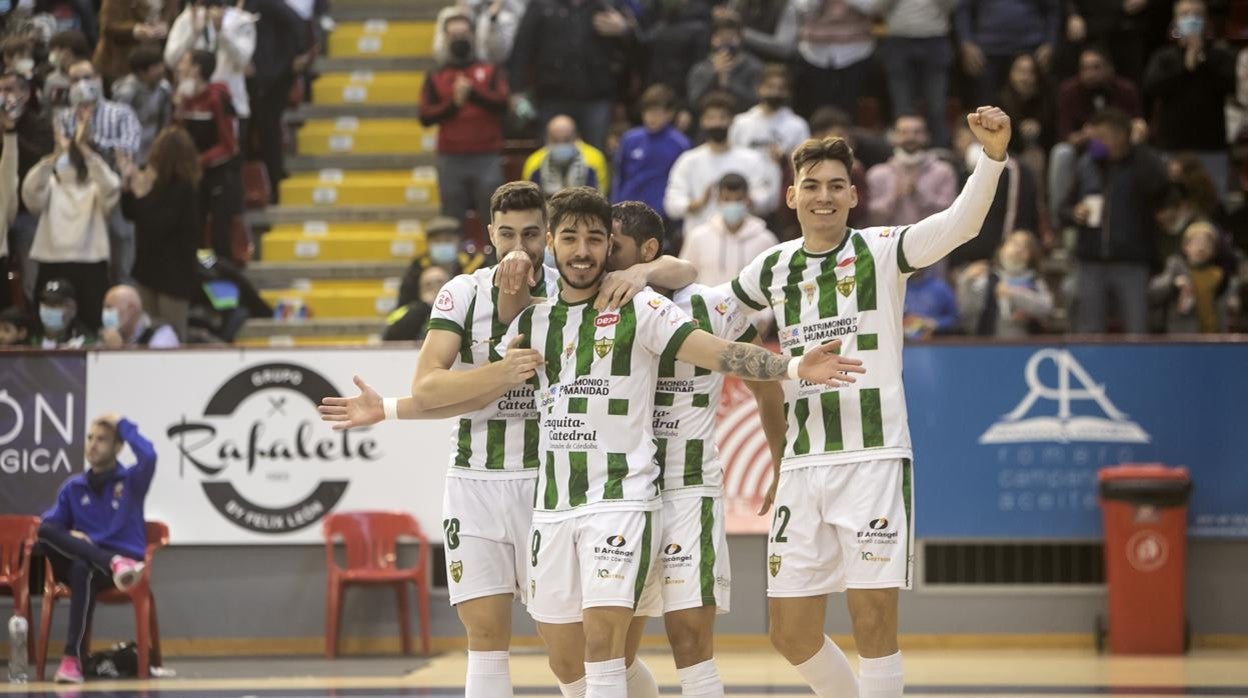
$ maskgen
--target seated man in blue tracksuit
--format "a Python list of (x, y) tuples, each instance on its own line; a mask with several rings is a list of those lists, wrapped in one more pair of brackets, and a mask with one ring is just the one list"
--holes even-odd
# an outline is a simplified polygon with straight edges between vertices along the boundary
[[(79, 683), (83, 682), (82, 661), (86, 654), (85, 639), (97, 592), (110, 586), (126, 591), (141, 578), (146, 546), (144, 502), (155, 471), (156, 455), (152, 443), (139, 434), (135, 424), (117, 415), (106, 415), (93, 420), (88, 430), (85, 453), (90, 470), (67, 479), (59, 491), (56, 504), (44, 514), (39, 532), (40, 547), (51, 562), (57, 579), (68, 583), (71, 592), (68, 642), (54, 680), (61, 683)], [(129, 445), (138, 462), (130, 467), (119, 467), (117, 459), (124, 445)]]

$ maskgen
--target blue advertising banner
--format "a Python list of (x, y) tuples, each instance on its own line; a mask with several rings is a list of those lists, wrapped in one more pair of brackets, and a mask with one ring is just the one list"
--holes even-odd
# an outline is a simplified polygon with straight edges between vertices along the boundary
[(1103, 466), (1154, 462), (1188, 467), (1194, 480), (1189, 516), (1191, 536), (1248, 538), (1248, 459), (1238, 439), (1248, 427), (1248, 344), (1127, 344), (1117, 345), (910, 346), (905, 349), (905, 379), (915, 456), (917, 535), (930, 538), (1100, 538), (1101, 526), (1096, 484), (1097, 470)]
[(84, 467), (86, 364), (84, 355), (5, 356), (0, 374), (0, 514), (40, 514), (53, 504), (61, 482)]

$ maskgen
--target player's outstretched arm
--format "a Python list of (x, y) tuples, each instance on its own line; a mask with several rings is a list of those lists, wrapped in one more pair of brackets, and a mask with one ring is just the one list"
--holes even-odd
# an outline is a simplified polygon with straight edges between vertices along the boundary
[(801, 357), (789, 358), (752, 344), (726, 341), (702, 330), (693, 330), (681, 344), (676, 356), (678, 360), (711, 370), (734, 375), (746, 380), (765, 382), (797, 379), (837, 387), (855, 382), (854, 374), (866, 373), (860, 360), (839, 356), (841, 340), (835, 340), (813, 349)]
[(669, 289), (680, 289), (694, 282), (697, 277), (697, 269), (693, 264), (686, 260), (667, 255), (663, 255), (650, 262), (637, 264), (627, 269), (608, 273), (604, 278), (595, 303), (595, 309), (600, 311), (617, 309), (628, 302), (639, 292), (650, 284)]
[(494, 284), (499, 290), (496, 314), (503, 324), (508, 325), (518, 316), (521, 311), (532, 303), (530, 288), (537, 283), (537, 276), (529, 256), (522, 250), (514, 250), (502, 259), (495, 269)]
[(983, 106), (967, 116), (968, 126), (983, 148), (983, 152), (973, 172), (960, 193), (948, 208), (926, 218), (910, 227), (904, 234), (898, 259), (904, 272), (932, 265), (961, 245), (977, 236), (994, 199), (1000, 175), (1005, 163), (1011, 132), (1010, 119), (1000, 108), (989, 106)]
[[(360, 390), (360, 394), (353, 397), (325, 397), (318, 408), (322, 421), (332, 423), (335, 431), (371, 426), (387, 419), (385, 400), (369, 385), (358, 376), (354, 376), (353, 381)], [(483, 408), (506, 392), (504, 387), (478, 398), (439, 408), (425, 410), (418, 407), (416, 399), (409, 397), (394, 399), (394, 418), (406, 420), (427, 419), (439, 419), (456, 416)]]
[(521, 337), (514, 337), (502, 360), (468, 370), (450, 371), (461, 346), (461, 337), (449, 330), (431, 329), (421, 347), (417, 370), (411, 388), (411, 397), (417, 410), (421, 412), (477, 400), (498, 390), (524, 382), (543, 362), (541, 355), (535, 350), (518, 348)]

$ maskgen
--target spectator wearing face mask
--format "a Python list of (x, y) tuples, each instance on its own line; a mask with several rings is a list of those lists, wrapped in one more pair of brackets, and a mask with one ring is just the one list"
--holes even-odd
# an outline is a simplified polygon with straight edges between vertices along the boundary
[(489, 219), (489, 200), (495, 189), (502, 184), (503, 119), (508, 107), (508, 86), (497, 66), (477, 58), (473, 46), (473, 27), (467, 14), (456, 14), (445, 19), (442, 27), (449, 53), (444, 64), (424, 78), (420, 103), (420, 121), (425, 126), (438, 125), (437, 156), (437, 172), (442, 214), (462, 221), (468, 209), (473, 209), (481, 220)]
[(440, 290), (451, 278), (446, 270), (438, 266), (429, 266), (422, 271), (419, 278), (419, 298), (398, 308), (387, 317), (387, 325), (382, 338), (386, 341), (412, 341), (424, 339), (433, 304)]
[(609, 190), (609, 177), (605, 157), (601, 151), (579, 138), (576, 122), (568, 115), (558, 115), (551, 119), (547, 127), (546, 144), (527, 158), (522, 171), (522, 178), (537, 184), (547, 198), (568, 187), (585, 186), (596, 188), (605, 195)]
[[(72, 283), (64, 279), (51, 279), (42, 285), (39, 297), (39, 333), (31, 340), (33, 345), (42, 349), (79, 348), (95, 344), (97, 338), (79, 317), (79, 295)], [(95, 305), (102, 308), (102, 297)]]
[(927, 149), (928, 133), (923, 116), (911, 114), (898, 117), (895, 122), (892, 137), (895, 155), (887, 161), (868, 170), (867, 177), (871, 195), (870, 207), (874, 225), (911, 225), (950, 206), (958, 192), (957, 174), (951, 166)]
[(29, 210), (40, 218), (30, 256), (38, 263), (38, 286), (43, 287), (50, 279), (64, 279), (77, 289), (76, 300), (82, 323), (92, 331), (98, 330), (103, 296), (109, 286), (110, 243), (107, 224), (108, 212), (116, 206), (120, 193), (120, 179), (89, 144), (87, 134), (91, 124), (84, 118), (78, 122), (77, 130), (72, 140), (57, 131), (57, 151), (42, 160), (30, 171), (22, 185), (22, 197)]
[(715, 92), (703, 101), (699, 122), (705, 142), (681, 155), (673, 166), (664, 199), (664, 207), (669, 218), (683, 220), (685, 230), (692, 230), (706, 222), (717, 212), (717, 186), (724, 175), (733, 172), (742, 173), (749, 184), (751, 210), (758, 215), (769, 215), (779, 203), (780, 173), (777, 164), (750, 148), (734, 147), (728, 141), (728, 132), (733, 116), (731, 97)]
[(958, 277), (957, 302), (964, 329), (969, 335), (1001, 337), (1021, 337), (1036, 333), (1053, 310), (1053, 295), (1039, 272), (1041, 253), (1036, 237), (1026, 230), (1015, 230), (1007, 236), (996, 253), (995, 264), (983, 259), (968, 265)]
[(765, 69), (757, 90), (758, 104), (747, 111), (735, 116), (729, 131), (729, 141), (732, 146), (752, 148), (782, 166), (789, 154), (803, 141), (810, 137), (810, 129), (806, 121), (795, 113), (788, 105), (790, 97), (788, 70), (784, 65), (772, 64)]
[[(0, 76), (0, 104), (5, 118), (13, 122), (12, 131), (16, 138), (17, 174), (19, 184), (37, 162), (52, 152), (55, 148), (51, 123), (46, 111), (39, 108), (37, 100), (32, 99), (32, 85), (24, 76), (14, 72), (7, 72)], [(12, 247), (8, 248), (9, 264), (22, 273), (23, 291), (27, 297), (34, 297), (37, 265), (30, 257), (38, 219), (29, 212), (18, 194), (16, 212), (9, 223), (7, 239), (12, 241)], [(0, 289), (0, 298), (8, 293), (7, 283), (4, 289)], [(7, 240), (0, 240), (0, 248), (5, 247)]]
[(464, 249), (461, 224), (456, 219), (440, 216), (430, 220), (425, 229), (427, 250), (425, 254), (413, 260), (406, 271), (401, 283), (397, 303), (398, 308), (405, 306), (420, 298), (421, 277), (424, 270), (432, 266), (440, 267), (452, 277), (462, 274), (471, 274), (482, 266), (486, 261), (483, 255), (476, 251)]
[(256, 17), (243, 9), (217, 0), (207, 2), (200, 0), (186, 6), (173, 22), (164, 50), (164, 62), (171, 70), (176, 70), (184, 55), (193, 50), (204, 50), (214, 53), (216, 64), (210, 78), (210, 82), (226, 84), (234, 111), (240, 122), (240, 142), (245, 142), (247, 130), (244, 125), (251, 115), (251, 110), (245, 75), (256, 48)]
[(141, 137), (137, 160), (139, 166), (146, 163), (148, 153), (156, 136), (172, 120), (172, 88), (165, 76), (165, 68), (160, 51), (156, 46), (147, 45), (136, 48), (129, 56), (131, 73), (113, 85), (112, 95), (115, 101), (131, 106), (141, 125)]
[(28, 79), (33, 77), (35, 65), (33, 57), (33, 41), (27, 36), (12, 36), (0, 43), (0, 54), (3, 58), (4, 72), (13, 72), (21, 75)]
[(732, 281), (748, 263), (779, 242), (762, 219), (750, 213), (749, 184), (741, 174), (729, 173), (722, 177), (717, 186), (715, 213), (704, 223), (686, 232), (679, 256), (693, 264), (698, 270), (699, 283), (715, 286)]
[(51, 71), (42, 76), (42, 87), (39, 101), (49, 109), (53, 109), (68, 106), (70, 83), (69, 68), (77, 62), (90, 60), (92, 55), (91, 47), (86, 38), (81, 32), (74, 30), (67, 30), (54, 35), (49, 42), (48, 65)]
[(180, 344), (177, 335), (171, 325), (155, 322), (145, 311), (139, 294), (132, 286), (118, 285), (110, 289), (104, 297), (99, 344), (110, 349), (133, 347), (145, 347), (155, 349), (177, 348)]

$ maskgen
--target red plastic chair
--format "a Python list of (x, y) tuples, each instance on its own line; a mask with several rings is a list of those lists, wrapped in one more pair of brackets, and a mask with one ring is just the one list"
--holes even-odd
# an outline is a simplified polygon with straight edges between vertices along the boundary
[[(411, 654), (411, 638), (410, 615), (406, 585), (411, 582), (416, 588), (423, 654), (427, 656), (430, 651), (428, 596), (428, 541), (413, 516), (396, 512), (362, 511), (329, 515), (323, 522), (323, 532), (326, 543), (327, 595), (325, 653), (327, 659), (334, 659), (338, 653), (342, 598), (346, 587), (350, 585), (389, 585), (395, 590), (398, 601), (402, 649), (404, 655)], [(397, 543), (400, 538), (415, 539), (419, 545), (418, 561), (413, 568), (397, 568)], [(341, 538), (346, 549), (346, 568), (338, 566), (334, 554), (334, 543)]]
[[(29, 628), (31, 619), (29, 585), (32, 548), (37, 541), (40, 519), (34, 516), (14, 515), (0, 515), (0, 589), (7, 589), (14, 599), (15, 613), (26, 619)], [(34, 643), (28, 642), (28, 660), (33, 661), (35, 657)]]
[[(96, 597), (97, 603), (110, 604), (132, 604), (135, 610), (138, 662), (138, 678), (150, 678), (150, 660), (154, 659), (157, 666), (162, 665), (156, 603), (151, 588), (151, 578), (154, 553), (169, 544), (169, 527), (162, 522), (146, 521), (147, 544), (144, 558), (145, 566), (139, 581), (126, 592), (110, 589), (99, 592)], [(55, 580), (51, 563), (45, 560), (45, 575), (40, 630), (36, 660), (37, 680), (44, 681), (49, 637), (54, 607), (58, 599), (70, 597), (70, 591), (67, 586)], [(86, 647), (90, 644), (90, 627), (88, 625)]]

